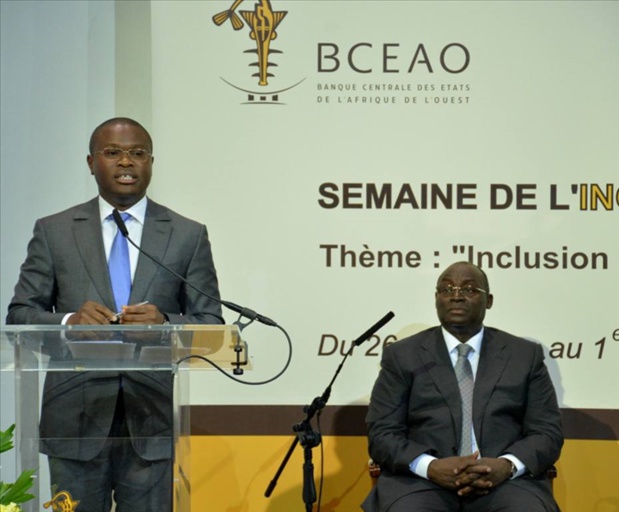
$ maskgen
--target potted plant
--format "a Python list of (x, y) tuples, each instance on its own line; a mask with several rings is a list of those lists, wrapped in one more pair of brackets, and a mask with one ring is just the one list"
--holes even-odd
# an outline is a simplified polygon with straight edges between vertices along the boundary
[[(19, 505), (34, 498), (35, 497), (27, 492), (33, 484), (33, 475), (36, 470), (25, 470), (21, 474), (13, 484), (0, 481), (0, 512), (22, 512)], [(13, 448), (13, 432), (15, 428), (15, 423), (5, 431), (0, 431), (0, 454)]]

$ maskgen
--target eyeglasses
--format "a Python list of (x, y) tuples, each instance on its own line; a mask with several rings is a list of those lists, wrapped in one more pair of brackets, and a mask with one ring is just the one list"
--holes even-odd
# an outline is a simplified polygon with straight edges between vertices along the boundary
[(451, 297), (455, 296), (457, 290), (463, 297), (472, 297), (476, 296), (480, 293), (487, 293), (487, 291), (480, 288), (469, 285), (461, 287), (457, 286), (446, 285), (442, 286), (436, 288), (437, 293), (443, 297)]
[(93, 152), (94, 155), (99, 153), (103, 155), (103, 157), (109, 160), (119, 160), (126, 154), (130, 160), (140, 162), (145, 162), (151, 154), (147, 149), (137, 148), (126, 150), (119, 148), (111, 147), (107, 147), (101, 150)]

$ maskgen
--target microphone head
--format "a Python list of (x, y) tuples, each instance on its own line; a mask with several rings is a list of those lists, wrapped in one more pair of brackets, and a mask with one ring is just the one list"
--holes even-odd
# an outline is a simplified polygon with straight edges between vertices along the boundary
[(124, 222), (120, 214), (116, 208), (114, 208), (112, 212), (112, 217), (121, 233), (124, 237), (128, 237), (128, 231)]
[(380, 320), (363, 334), (359, 338), (353, 342), (353, 346), (358, 346), (367, 340), (386, 324), (395, 316), (393, 312), (390, 311)]

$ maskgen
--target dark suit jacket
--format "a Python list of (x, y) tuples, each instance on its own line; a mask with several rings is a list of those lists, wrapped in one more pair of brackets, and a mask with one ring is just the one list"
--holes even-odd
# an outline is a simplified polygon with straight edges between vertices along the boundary
[[(96, 199), (37, 221), (8, 313), (7, 324), (60, 324), (65, 313), (77, 311), (85, 301), (91, 300), (105, 305), (114, 312), (115, 308), (102, 238), (98, 203)], [(48, 372), (45, 384), (40, 425), (41, 451), (54, 456), (78, 460), (90, 460), (100, 452), (110, 430), (119, 388), (120, 374), (112, 372)], [(211, 296), (219, 298), (218, 284), (206, 227), (148, 200), (141, 243), (141, 248)], [(143, 458), (153, 460), (171, 457), (172, 420), (171, 415), (172, 382), (170, 372), (131, 372), (123, 375), (123, 390), (127, 422), (134, 448)], [(167, 314), (172, 323), (204, 324), (223, 323), (220, 305), (197, 292), (141, 254), (136, 268), (129, 304), (148, 301)]]
[[(442, 458), (456, 455), (460, 443), (461, 399), (455, 374), (440, 327), (435, 327), (392, 344), (384, 350), (380, 373), (373, 389), (367, 418), (370, 456), (381, 466), (382, 473), (363, 506), (365, 512), (386, 512), (394, 501), (407, 494), (436, 488), (436, 484), (413, 474), (409, 468), (410, 463), (421, 454), (426, 453)], [(543, 353), (541, 345), (486, 326), (475, 381), (473, 408), (473, 422), (476, 437), (482, 457), (496, 457), (510, 452), (526, 465), (527, 474), (503, 484), (526, 487), (543, 501), (549, 511), (557, 510), (545, 472), (558, 459), (563, 442), (560, 414), (553, 385), (543, 361)]]

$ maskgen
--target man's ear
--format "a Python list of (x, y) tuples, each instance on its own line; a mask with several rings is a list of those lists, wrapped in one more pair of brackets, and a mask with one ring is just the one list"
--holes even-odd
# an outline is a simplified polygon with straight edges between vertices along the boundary
[(94, 175), (93, 168), (93, 157), (90, 153), (88, 156), (87, 154), (87, 163), (92, 175)]
[(486, 309), (491, 309), (493, 304), (493, 296), (492, 294), (488, 294), (487, 301)]

